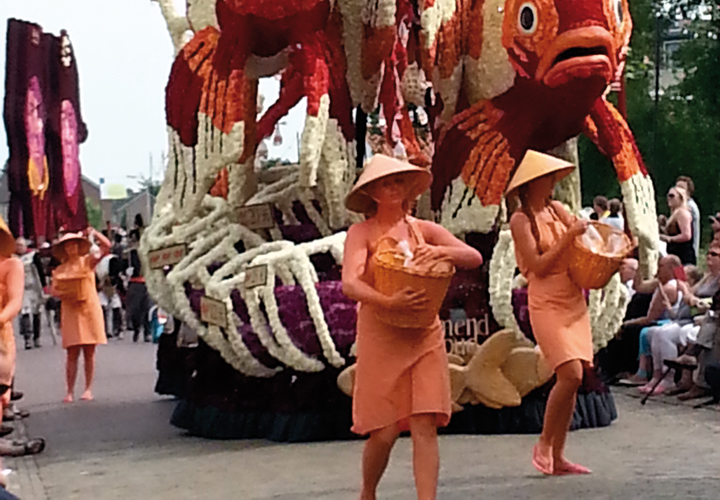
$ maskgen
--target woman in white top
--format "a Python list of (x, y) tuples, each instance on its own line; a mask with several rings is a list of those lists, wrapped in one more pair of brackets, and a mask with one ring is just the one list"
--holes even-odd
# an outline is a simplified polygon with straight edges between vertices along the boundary
[(599, 222), (612, 226), (620, 231), (624, 231), (624, 219), (622, 215), (622, 203), (617, 199), (612, 199), (609, 203), (609, 212), (608, 216), (602, 218)]

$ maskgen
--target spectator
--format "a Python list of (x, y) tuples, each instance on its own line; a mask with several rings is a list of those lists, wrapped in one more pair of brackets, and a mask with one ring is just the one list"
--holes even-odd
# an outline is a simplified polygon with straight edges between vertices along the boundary
[(133, 341), (137, 342), (139, 338), (141, 329), (143, 332), (143, 336), (145, 343), (151, 340), (149, 320), (148, 314), (151, 306), (151, 300), (146, 287), (145, 280), (142, 274), (141, 263), (139, 257), (137, 248), (139, 243), (140, 234), (138, 229), (133, 229), (130, 233), (129, 262), (131, 266), (127, 269), (130, 273), (130, 278), (127, 290), (126, 303), (128, 324), (133, 329)]
[(673, 187), (668, 191), (667, 198), (668, 205), (671, 210), (671, 214), (667, 223), (667, 234), (660, 235), (660, 240), (667, 243), (667, 253), (678, 256), (683, 264), (696, 264), (696, 256), (693, 244), (693, 239), (692, 216), (687, 206), (687, 194), (684, 189), (677, 187)]
[[(646, 393), (663, 377), (664, 365), (664, 360), (677, 358), (679, 346), (687, 346), (689, 341), (695, 342), (701, 326), (695, 324), (693, 318), (705, 313), (710, 307), (710, 303), (703, 300), (712, 298), (720, 289), (720, 247), (716, 246), (709, 250), (707, 258), (708, 272), (696, 279), (697, 268), (687, 270), (689, 288), (684, 291), (683, 302), (674, 320), (664, 325), (651, 328), (648, 334), (651, 345), (653, 365), (653, 379), (640, 390)], [(652, 393), (659, 394), (670, 388), (673, 379), (668, 376)]]
[(638, 260), (633, 258), (628, 258), (623, 261), (619, 271), (620, 277), (622, 282), (626, 287), (628, 291), (628, 297), (630, 298), (635, 294), (634, 285), (634, 279), (637, 273), (639, 265)]
[(720, 211), (714, 216), (710, 216), (711, 227), (713, 232), (713, 243), (717, 243), (720, 244)]
[(102, 258), (95, 270), (98, 281), (98, 293), (100, 302), (103, 312), (106, 328), (107, 337), (117, 337), (119, 341), (123, 338), (122, 333), (122, 308), (121, 293), (124, 292), (123, 284), (120, 276), (122, 269), (121, 260), (115, 255), (111, 253)]
[(639, 331), (638, 344), (639, 358), (640, 362), (637, 373), (628, 378), (625, 383), (642, 385), (647, 383), (651, 372), (651, 340), (648, 336), (650, 332), (648, 326), (652, 326), (666, 322), (675, 317), (682, 301), (682, 292), (675, 275), (677, 268), (682, 266), (678, 257), (674, 255), (669, 255), (660, 259), (656, 278), (648, 281), (643, 281), (640, 275), (636, 275), (634, 282), (636, 292), (641, 293), (653, 293), (647, 313), (643, 316), (623, 322), (623, 330), (636, 326), (644, 327)]
[(123, 258), (124, 251), (125, 249), (123, 243), (122, 244), (123, 239), (122, 235), (116, 232), (113, 238), (114, 242), (111, 248), (111, 253), (119, 259)]
[(620, 231), (624, 231), (624, 220), (622, 214), (623, 206), (619, 199), (613, 199), (608, 203), (609, 210), (609, 214), (601, 219), (600, 218), (600, 222), (611, 226), (615, 228)]
[(599, 221), (609, 215), (608, 206), (608, 201), (606, 197), (602, 196), (595, 196), (593, 203), (593, 212), (590, 216), (590, 219), (593, 220)]
[(41, 313), (44, 303), (43, 290), (46, 284), (45, 275), (38, 251), (28, 249), (28, 241), (21, 237), (16, 240), (15, 247), (15, 253), (24, 266), (24, 290), (20, 320), (20, 328), (24, 341), (25, 349), (40, 348)]
[(701, 237), (702, 237), (700, 220), (700, 213), (699, 208), (693, 198), (695, 187), (693, 180), (687, 176), (679, 176), (676, 181), (676, 187), (684, 189), (687, 195), (687, 205), (692, 217), (692, 239), (695, 256), (699, 255)]

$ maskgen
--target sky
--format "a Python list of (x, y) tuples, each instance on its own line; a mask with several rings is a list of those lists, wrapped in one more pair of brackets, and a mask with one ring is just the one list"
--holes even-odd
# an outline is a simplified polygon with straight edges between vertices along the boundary
[[(150, 176), (150, 155), (153, 159), (153, 179), (160, 180), (164, 169), (160, 158), (168, 148), (164, 112), (164, 92), (173, 58), (173, 47), (158, 5), (150, 0), (0, 0), (0, 19), (3, 23), (0, 41), (0, 67), (4, 70), (0, 82), (0, 94), (5, 95), (6, 20), (13, 17), (41, 25), (44, 31), (58, 35), (62, 28), (68, 31), (76, 55), (79, 72), (82, 116), (89, 129), (88, 140), (80, 146), (82, 173), (96, 183), (103, 177), (106, 183), (136, 187), (139, 176)], [(280, 131), (284, 143), (276, 147), (269, 140), (270, 156), (297, 161), (297, 134), (301, 133), (304, 114), (301, 103), (281, 122)], [(275, 78), (261, 80), (260, 90), (265, 96), (266, 107), (277, 98), (279, 83)], [(4, 122), (0, 142), (0, 165), (8, 156)]]

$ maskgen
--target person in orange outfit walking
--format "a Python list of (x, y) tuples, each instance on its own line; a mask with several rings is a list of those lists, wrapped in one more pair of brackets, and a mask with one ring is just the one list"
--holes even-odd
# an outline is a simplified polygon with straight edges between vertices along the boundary
[(392, 448), (400, 432), (409, 429), (412, 435), (414, 474), (418, 498), (424, 500), (435, 499), (439, 472), (439, 456), (436, 427), (447, 425), (451, 415), (448, 364), (441, 324), (438, 317), (428, 328), (399, 328), (380, 321), (375, 313), (389, 315), (398, 310), (420, 310), (427, 304), (426, 291), (406, 289), (391, 296), (384, 295), (374, 288), (374, 266), (372, 258), (381, 240), (389, 237), (398, 242), (407, 242), (417, 266), (448, 258), (457, 266), (472, 268), (482, 265), (481, 253), (456, 238), (442, 227), (431, 222), (418, 220), (408, 215), (411, 203), (430, 186), (432, 177), (429, 171), (386, 156), (376, 155), (367, 165), (346, 200), (347, 209), (365, 214), (366, 220), (350, 227), (346, 239), (342, 271), (343, 291), (348, 297), (359, 302), (357, 325), (357, 362), (353, 398), (353, 432), (368, 436), (362, 458), (362, 500), (375, 499), (377, 486), (387, 465)]
[(574, 165), (553, 157), (529, 150), (507, 188), (508, 200), (519, 200), (519, 207), (511, 217), (510, 224), (518, 266), (528, 282), (529, 315), (534, 335), (543, 354), (556, 374), (556, 382), (550, 393), (547, 403), (542, 434), (533, 451), (533, 465), (540, 471), (547, 475), (585, 474), (591, 471), (580, 465), (569, 462), (564, 455), (565, 443), (575, 406), (577, 390), (582, 383), (584, 364), (592, 363), (593, 357), (592, 337), (588, 310), (583, 292), (570, 278), (564, 255), (576, 237), (585, 231), (588, 223), (571, 216), (560, 203), (551, 199), (555, 183), (573, 171)]
[(95, 345), (107, 343), (103, 313), (96, 288), (94, 269), (100, 260), (109, 253), (111, 245), (108, 238), (90, 227), (86, 233), (94, 238), (100, 248), (100, 255), (94, 256), (89, 254), (91, 242), (81, 233), (70, 233), (63, 236), (53, 247), (53, 254), (62, 263), (53, 272), (53, 293), (61, 299), (61, 328), (63, 348), (67, 350), (66, 367), (66, 377), (67, 389), (64, 402), (69, 403), (74, 401), (74, 391), (80, 354), (82, 352), (84, 358), (85, 378), (85, 390), (81, 397), (82, 400), (93, 400), (92, 387), (95, 365)]

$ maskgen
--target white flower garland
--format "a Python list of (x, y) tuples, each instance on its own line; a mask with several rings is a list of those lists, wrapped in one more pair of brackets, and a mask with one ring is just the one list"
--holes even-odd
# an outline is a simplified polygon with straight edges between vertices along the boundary
[(521, 332), (515, 316), (512, 301), (512, 297), (514, 276), (517, 266), (515, 258), (514, 244), (510, 230), (505, 229), (500, 231), (490, 264), (489, 273), (489, 285), (490, 303), (494, 317), (501, 326), (512, 329), (516, 332)]
[(354, 180), (355, 161), (354, 142), (350, 143), (346, 141), (336, 119), (329, 119), (318, 172), (318, 187), (322, 197), (321, 203), (326, 214), (326, 219), (329, 227), (335, 230), (346, 226), (348, 214), (344, 204), (345, 197), (349, 191)]
[(321, 95), (318, 116), (306, 115), (305, 126), (302, 133), (300, 153), (300, 182), (303, 187), (312, 187), (316, 185), (317, 181), (317, 172), (327, 128), (327, 124), (329, 116), (330, 99), (328, 94)]
[(622, 324), (627, 306), (628, 300), (628, 295), (627, 290), (621, 281), (619, 274), (616, 273), (603, 290), (592, 290), (591, 295), (590, 304), (591, 322), (593, 337), (593, 346), (595, 352), (605, 347), (619, 330)]
[(362, 62), (362, 43), (364, 27), (362, 21), (362, 16), (365, 6), (366, 0), (337, 0), (337, 5), (343, 17), (343, 43), (347, 61), (347, 76), (346, 80), (349, 86), (351, 97), (355, 106), (360, 105), (367, 114), (377, 109), (380, 84), (379, 75), (375, 75), (370, 81), (365, 81), (362, 76), (361, 66)]
[(626, 181), (621, 183), (621, 187), (628, 224), (632, 232), (639, 240), (640, 269), (646, 278), (654, 276), (657, 271), (659, 235), (658, 230), (654, 188), (650, 177), (638, 172)]
[(244, 122), (235, 123), (230, 134), (224, 134), (212, 124), (212, 119), (203, 113), (198, 113), (198, 144), (193, 149), (183, 145), (176, 131), (168, 126), (168, 134), (170, 142), (168, 168), (163, 184), (168, 184), (166, 189), (173, 194), (172, 203), (180, 221), (186, 222), (191, 219), (214, 183), (217, 175), (222, 168), (237, 162), (243, 152), (244, 144)]

